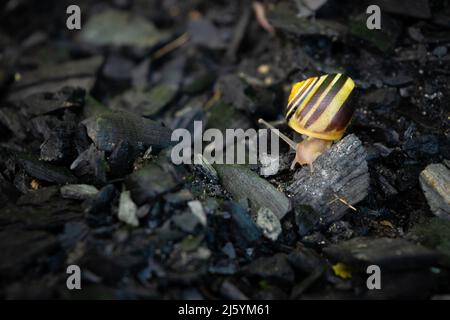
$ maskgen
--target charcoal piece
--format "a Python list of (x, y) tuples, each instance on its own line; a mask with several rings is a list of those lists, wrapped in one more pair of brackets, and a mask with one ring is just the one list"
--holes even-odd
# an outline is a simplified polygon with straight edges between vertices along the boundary
[(58, 194), (58, 187), (54, 186), (49, 186), (51, 187), (44, 187), (36, 190), (32, 190), (21, 196), (17, 201), (17, 205), (38, 205), (47, 202), (56, 195)]
[(41, 144), (40, 149), (40, 159), (45, 161), (58, 162), (68, 160), (73, 158), (75, 154), (75, 150), (73, 147), (73, 139), (74, 127), (70, 125), (62, 125), (54, 128), (49, 137)]
[(155, 198), (173, 190), (179, 185), (179, 181), (169, 172), (166, 171), (157, 164), (152, 163), (134, 172), (127, 177), (125, 181), (125, 184), (128, 190), (130, 190), (132, 198), (139, 206), (147, 202), (151, 203)]
[(53, 165), (44, 162), (39, 160), (35, 157), (31, 155), (23, 153), (18, 153), (16, 158), (26, 172), (31, 176), (39, 180), (46, 181), (52, 183), (62, 184), (71, 183), (76, 183), (77, 178), (70, 173), (66, 168)]
[[(364, 40), (371, 44), (375, 47), (384, 52), (390, 51), (394, 48), (397, 41), (402, 31), (402, 24), (396, 19), (392, 18), (386, 14), (382, 14), (383, 26), (380, 30), (371, 30), (367, 28), (367, 14), (362, 14), (352, 20), (350, 24), (350, 33), (355, 36)], [(391, 80), (395, 82), (395, 78)]]
[(205, 19), (199, 20), (190, 20), (188, 27), (188, 31), (192, 38), (192, 42), (197, 45), (201, 46), (206, 47), (213, 50), (224, 49), (226, 48), (226, 44), (225, 40), (220, 32), (212, 23)]
[[(34, 71), (25, 72), (21, 75), (21, 79), (13, 84), (7, 98), (13, 101), (26, 98), (25, 105), (29, 108), (26, 110), (34, 114), (40, 114), (62, 108), (72, 107), (77, 105), (70, 104), (61, 106), (50, 99), (48, 108), (44, 105), (45, 97), (45, 93), (56, 92), (66, 87), (79, 88), (89, 91), (93, 88), (96, 79), (95, 75), (103, 60), (102, 56), (96, 56), (89, 58), (76, 60), (54, 65), (44, 66)], [(38, 106), (36, 111), (31, 110), (31, 106), (36, 102), (37, 97)], [(27, 98), (29, 96), (36, 94), (38, 96)]]
[(139, 221), (137, 217), (137, 207), (135, 203), (131, 200), (130, 193), (131, 192), (123, 190), (120, 196), (119, 203), (118, 216), (119, 220), (120, 220), (130, 225), (135, 227), (139, 226)]
[(321, 219), (321, 215), (317, 212), (311, 207), (306, 205), (296, 204), (298, 205), (294, 205), (294, 209), (295, 221), (298, 229), (297, 230), (298, 234), (302, 237), (309, 235), (313, 231), (318, 228), (319, 228)]
[(149, 80), (149, 71), (151, 63), (151, 62), (150, 58), (146, 58), (139, 63), (133, 68), (131, 75), (132, 77), (132, 87), (137, 88), (142, 88), (146, 86), (148, 84)]
[(108, 162), (110, 170), (110, 176), (113, 178), (119, 178), (124, 176), (130, 172), (132, 168), (132, 165), (138, 154), (138, 152), (131, 146), (129, 142), (125, 141), (120, 141), (114, 148), (111, 154), (108, 158)]
[(235, 300), (248, 300), (249, 298), (236, 286), (226, 279), (222, 284), (220, 288), (220, 292), (222, 296), (226, 299)]
[(194, 168), (200, 172), (211, 182), (217, 182), (218, 180), (218, 176), (217, 172), (214, 168), (202, 154), (198, 153), (199, 154), (194, 154), (194, 164), (195, 162)]
[(439, 153), (439, 142), (437, 136), (433, 135), (424, 134), (417, 137), (410, 137), (404, 141), (403, 148), (408, 155), (413, 158), (422, 157), (427, 158), (431, 155), (435, 155)]
[(268, 11), (267, 16), (268, 20), (275, 29), (279, 29), (285, 32), (299, 36), (324, 35), (330, 37), (339, 37), (345, 35), (348, 31), (346, 26), (334, 20), (316, 19), (312, 20), (298, 17), (296, 12), (292, 9), (288, 3), (284, 2), (280, 2), (272, 10)]
[(225, 103), (225, 100), (220, 100), (213, 105), (207, 114), (207, 128), (217, 128), (223, 132), (227, 129), (234, 129), (239, 128), (244, 130), (250, 128), (251, 124), (249, 120), (246, 115), (235, 108), (230, 104)]
[(201, 66), (197, 69), (199, 70), (194, 70), (186, 76), (186, 77), (183, 81), (181, 88), (181, 91), (189, 95), (195, 95), (200, 93), (206, 90), (212, 86), (216, 78), (216, 75), (213, 70), (210, 70), (205, 67)]
[(88, 149), (90, 147), (91, 143), (88, 136), (87, 135), (86, 129), (82, 124), (78, 124), (78, 126), (75, 130), (73, 139), (73, 143), (78, 154), (80, 154), (84, 151)]
[(187, 211), (180, 214), (174, 215), (171, 220), (176, 227), (184, 232), (188, 233), (192, 233), (197, 229), (198, 228), (196, 227), (201, 225), (200, 220), (195, 215), (190, 212)]
[(331, 241), (335, 243), (352, 238), (354, 233), (350, 225), (347, 221), (337, 221), (332, 223), (329, 227), (327, 231), (330, 235), (331, 237)]
[(308, 274), (313, 272), (321, 267), (325, 262), (315, 251), (304, 247), (300, 247), (290, 252), (287, 258), (290, 263), (295, 270), (304, 273)]
[(64, 87), (60, 91), (54, 92), (47, 92), (37, 93), (29, 96), (23, 99), (22, 102), (24, 105), (24, 110), (28, 115), (33, 116), (46, 114), (60, 109), (73, 108), (80, 108), (84, 105), (85, 90), (81, 88)]
[(32, 179), (23, 169), (16, 173), (13, 179), (13, 183), (14, 187), (22, 193), (26, 193), (30, 190), (32, 181)]
[(419, 180), (421, 186), (431, 210), (436, 216), (448, 219), (450, 219), (450, 170), (442, 164), (430, 164), (420, 173)]
[(164, 199), (169, 203), (176, 206), (177, 205), (181, 205), (186, 203), (189, 201), (194, 199), (193, 195), (189, 190), (185, 189), (181, 189), (181, 190), (173, 193), (165, 194)]
[(93, 97), (92, 96), (88, 94), (85, 99), (85, 103), (83, 109), (83, 115), (85, 119), (93, 117), (98, 116), (105, 113), (111, 112), (112, 111), (108, 107), (101, 103)]
[(107, 179), (107, 172), (109, 169), (108, 165), (105, 159), (105, 152), (97, 149), (93, 143), (89, 148), (80, 154), (73, 162), (70, 167), (71, 170), (74, 170), (75, 174), (79, 176), (89, 175), (92, 176), (92, 180), (98, 183), (106, 183)]
[(317, 216), (317, 225), (321, 226), (326, 225), (341, 218), (349, 209), (349, 205), (353, 205), (364, 199), (368, 195), (369, 181), (369, 175), (365, 150), (361, 142), (355, 135), (351, 134), (346, 137), (334, 145), (327, 151), (316, 159), (313, 172), (308, 168), (303, 168), (299, 170), (294, 174), (293, 183), (288, 187), (287, 191), (292, 194), (294, 201), (294, 206), (307, 205), (321, 216)]
[(84, 200), (89, 199), (94, 197), (98, 194), (99, 190), (95, 187), (91, 185), (81, 184), (70, 184), (63, 186), (60, 188), (60, 192), (63, 198), (73, 199), (78, 200)]
[[(369, 300), (403, 300), (401, 299), (422, 300), (429, 299), (431, 292), (438, 286), (439, 276), (434, 273), (432, 269), (405, 271), (388, 273), (384, 273), (382, 268), (382, 285), (381, 290), (366, 290), (365, 283), (361, 285), (361, 291), (365, 290), (364, 294), (361, 295), (362, 299)], [(442, 281), (446, 280), (440, 279)]]
[(155, 121), (138, 116), (128, 112), (120, 112), (116, 111), (87, 119), (82, 122), (86, 127), (88, 136), (92, 139), (99, 150), (111, 152), (120, 141), (127, 141), (130, 145), (138, 150), (143, 151), (149, 147), (162, 148), (171, 145), (171, 129), (162, 126)]
[(21, 194), (17, 188), (11, 183), (4, 178), (0, 173), (0, 208), (4, 205), (9, 201), (15, 202)]
[(424, 268), (428, 268), (438, 264), (441, 257), (437, 252), (415, 244), (403, 239), (361, 237), (356, 238), (334, 245), (324, 248), (324, 253), (329, 257), (335, 261), (341, 262), (347, 265), (363, 270), (369, 265), (378, 265), (384, 271), (390, 270), (391, 271), (408, 270)]
[(226, 208), (231, 215), (232, 221), (237, 239), (242, 239), (244, 245), (251, 245), (256, 243), (261, 238), (262, 234), (258, 227), (253, 221), (249, 213), (240, 205), (234, 202), (227, 202)]
[(249, 200), (251, 209), (254, 214), (257, 214), (258, 210), (263, 207), (268, 208), (281, 220), (290, 209), (290, 201), (285, 195), (268, 182), (246, 167), (239, 165), (215, 165), (214, 167), (218, 173), (222, 184), (224, 187), (232, 196), (237, 202), (247, 199)]
[(26, 139), (27, 134), (30, 130), (29, 121), (26, 116), (22, 114), (17, 112), (12, 108), (2, 107), (0, 110), (0, 123), (10, 130), (14, 135), (16, 137), (20, 140)]
[(91, 16), (89, 20), (83, 26), (79, 39), (82, 42), (90, 45), (97, 46), (135, 47), (141, 49), (153, 47), (167, 38), (167, 33), (158, 30), (150, 21), (139, 15), (132, 15), (125, 11), (108, 9)]
[(102, 75), (108, 80), (113, 81), (117, 85), (121, 85), (125, 87), (130, 84), (131, 78), (131, 74), (134, 64), (131, 60), (127, 59), (124, 57), (117, 54), (111, 54), (106, 60), (103, 66)]
[(88, 235), (89, 231), (89, 227), (85, 223), (81, 222), (69, 222), (65, 224), (63, 234), (59, 235), (59, 239), (63, 248), (67, 250), (71, 250), (77, 243), (77, 242), (82, 240)]
[(28, 231), (7, 229), (9, 230), (0, 232), (0, 250), (2, 253), (2, 258), (0, 261), (0, 274), (2, 274), (2, 278), (11, 277), (18, 277), (23, 276), (23, 271), (39, 258), (49, 256), (52, 251), (58, 246), (57, 239), (50, 234), (40, 231)]
[(290, 283), (295, 280), (295, 275), (294, 271), (289, 263), (286, 255), (282, 253), (278, 253), (270, 257), (265, 257), (259, 258), (254, 261), (244, 268), (244, 273), (250, 276), (255, 276), (260, 278), (269, 280), (274, 281), (278, 281), (284, 283)]
[(34, 130), (44, 138), (44, 140), (49, 139), (54, 129), (63, 125), (63, 121), (60, 120), (57, 116), (53, 115), (41, 115), (34, 117), (31, 119), (31, 123), (33, 127)]
[(126, 271), (126, 267), (122, 265), (125, 262), (119, 257), (113, 257), (101, 252), (99, 248), (89, 248), (85, 253), (79, 260), (74, 262), (79, 265), (84, 266), (85, 270), (88, 270), (94, 274), (101, 276), (102, 283), (111, 284), (117, 283), (124, 275)]
[(397, 0), (375, 0), (370, 3), (380, 6), (382, 12), (384, 11), (410, 17), (427, 19), (431, 17), (431, 13), (429, 4), (429, 0), (417, 0), (413, 1)]
[(78, 220), (82, 219), (82, 214), (79, 210), (79, 207), (74, 205), (72, 201), (55, 196), (43, 204), (41, 200), (32, 199), (39, 203), (38, 205), (34, 204), (17, 206), (10, 203), (2, 209), (2, 214), (0, 217), (0, 225), (3, 226), (15, 224), (19, 224), (31, 230), (55, 230), (55, 228), (59, 228), (69, 221)]
[(150, 204), (145, 204), (141, 206), (137, 209), (136, 215), (139, 219), (144, 217), (148, 215), (152, 207)]
[(112, 202), (116, 195), (116, 189), (113, 184), (108, 184), (99, 190), (99, 191), (94, 197), (87, 200), (84, 204), (85, 208), (85, 212), (91, 213), (95, 214), (111, 207)]
[(157, 114), (164, 110), (164, 108), (170, 104), (176, 96), (178, 91), (178, 85), (167, 83), (161, 83), (149, 89), (145, 88), (133, 88), (116, 97), (111, 104), (111, 108), (115, 110), (120, 110), (132, 112), (135, 114), (145, 116), (152, 116)]
[(418, 224), (413, 227), (412, 233), (424, 246), (432, 248), (450, 257), (450, 220), (437, 217), (434, 217), (425, 223)]
[(256, 106), (249, 96), (246, 94), (248, 86), (245, 83), (238, 75), (232, 74), (228, 74), (221, 77), (218, 81), (217, 87), (221, 91), (223, 96), (224, 102), (234, 106), (238, 109), (248, 111), (254, 112), (256, 110)]

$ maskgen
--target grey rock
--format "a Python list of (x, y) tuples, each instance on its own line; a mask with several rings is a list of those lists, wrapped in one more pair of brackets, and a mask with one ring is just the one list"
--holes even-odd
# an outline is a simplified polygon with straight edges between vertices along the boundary
[(136, 227), (139, 226), (139, 222), (137, 216), (137, 208), (136, 204), (132, 201), (129, 191), (122, 191), (120, 197), (118, 215), (119, 220)]
[(203, 209), (203, 207), (200, 201), (196, 200), (194, 200), (188, 202), (188, 206), (190, 209), (192, 213), (199, 221), (203, 226), (206, 226), (207, 222), (206, 214), (205, 213)]
[(278, 238), (282, 231), (281, 225), (279, 220), (277, 217), (270, 209), (261, 207), (258, 211), (257, 215), (256, 224), (260, 227), (263, 232), (264, 236), (274, 241)]
[(450, 219), (450, 170), (442, 164), (430, 164), (420, 173), (419, 180), (421, 186), (431, 210), (435, 215), (440, 217)]

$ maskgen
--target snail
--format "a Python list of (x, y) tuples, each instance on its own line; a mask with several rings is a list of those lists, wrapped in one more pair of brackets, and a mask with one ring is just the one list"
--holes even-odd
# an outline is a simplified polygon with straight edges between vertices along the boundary
[[(354, 104), (348, 101), (355, 86), (354, 80), (347, 76), (339, 73), (316, 77), (312, 77), (294, 84), (289, 97), (285, 116), (288, 126), (307, 137), (298, 144), (283, 134), (278, 132), (279, 137), (287, 143), (292, 148), (296, 151), (296, 155), (290, 170), (294, 169), (296, 164), (307, 165), (313, 170), (313, 163), (317, 157), (330, 148), (333, 142), (341, 139), (352, 118), (354, 111)], [(262, 119), (259, 119), (259, 122), (271, 129), (275, 129), (274, 127)]]

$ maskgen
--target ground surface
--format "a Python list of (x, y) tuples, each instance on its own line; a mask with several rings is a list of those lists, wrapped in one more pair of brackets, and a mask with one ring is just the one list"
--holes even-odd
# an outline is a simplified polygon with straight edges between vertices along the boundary
[[(300, 17), (299, 1), (265, 1), (265, 17), (276, 32), (265, 26), (261, 13), (258, 21), (251, 1), (127, 1), (25, 1), (2, 1), (0, 15), (0, 281), (1, 298), (203, 298), (262, 299), (315, 298), (432, 298), (449, 294), (450, 222), (433, 216), (419, 183), (419, 173), (429, 164), (450, 160), (449, 125), (450, 79), (450, 3), (446, 1), (382, 1), (382, 31), (369, 31), (365, 26), (367, 5), (359, 1), (328, 1), (309, 17)], [(233, 183), (234, 171), (218, 167), (218, 179), (202, 166), (173, 165), (167, 155), (171, 128), (193, 129), (193, 120), (203, 120), (207, 128), (258, 128), (257, 119), (281, 120), (291, 85), (311, 75), (342, 72), (352, 77), (358, 86), (357, 110), (348, 131), (360, 139), (366, 151), (370, 178), (368, 195), (341, 218), (326, 225), (317, 225), (317, 214), (291, 207), (281, 220), (282, 231), (276, 241), (267, 238), (256, 224), (256, 215), (249, 203), (235, 197), (237, 193), (249, 193), (244, 184)], [(275, 187), (274, 200), (282, 208), (295, 174), (287, 168), (294, 155), (282, 145), (282, 170), (275, 176), (259, 177), (246, 170), (238, 178), (254, 182), (255, 188), (265, 188), (267, 182)], [(368, 291), (366, 285), (366, 266), (377, 263), (383, 271), (383, 290)], [(66, 30), (66, 6), (78, 2), (82, 13), (82, 31)], [(82, 291), (69, 291), (66, 287), (66, 269), (69, 263), (82, 267)], [(65, 184), (84, 184), (90, 187), (60, 190)], [(283, 124), (279, 128), (291, 137), (293, 132)], [(249, 168), (258, 174), (258, 165)], [(266, 195), (258, 190), (254, 197)]]

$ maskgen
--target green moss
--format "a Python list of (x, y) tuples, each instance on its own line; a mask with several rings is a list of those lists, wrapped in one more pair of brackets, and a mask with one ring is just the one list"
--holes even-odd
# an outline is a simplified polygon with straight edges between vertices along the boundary
[(418, 225), (413, 228), (412, 233), (417, 236), (420, 242), (424, 245), (428, 247), (434, 248), (444, 254), (450, 257), (450, 221), (435, 217), (426, 223)]
[(231, 125), (236, 117), (239, 117), (239, 113), (233, 107), (221, 100), (213, 105), (208, 113), (207, 122), (209, 128), (216, 128), (224, 132), (226, 128), (231, 128)]

